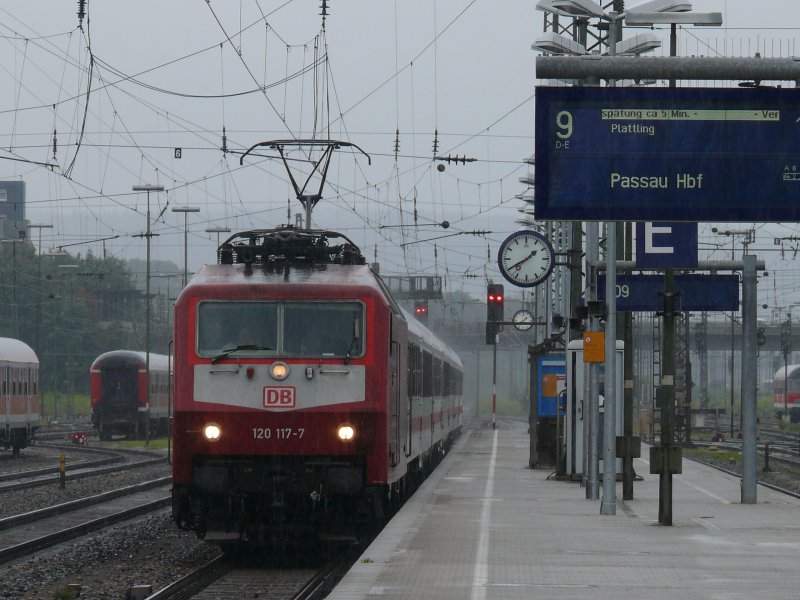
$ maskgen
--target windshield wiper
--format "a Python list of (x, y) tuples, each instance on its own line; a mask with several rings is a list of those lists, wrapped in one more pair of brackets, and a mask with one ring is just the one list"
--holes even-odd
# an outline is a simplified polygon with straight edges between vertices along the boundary
[(245, 350), (273, 350), (273, 348), (254, 344), (241, 344), (234, 347), (224, 349), (222, 353), (212, 358), (211, 363), (214, 364), (218, 361), (226, 357), (235, 352)]
[(354, 336), (351, 341), (350, 346), (345, 356), (345, 363), (348, 363), (354, 350), (358, 348), (360, 340), (359, 337)]

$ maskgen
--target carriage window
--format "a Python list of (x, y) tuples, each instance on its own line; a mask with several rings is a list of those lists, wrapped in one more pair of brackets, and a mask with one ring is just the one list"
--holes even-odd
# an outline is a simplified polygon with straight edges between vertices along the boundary
[(226, 351), (242, 347), (236, 354), (275, 354), (277, 350), (277, 336), (278, 330), (277, 303), (269, 302), (203, 302), (198, 307), (198, 353), (202, 356), (216, 356)]
[(362, 305), (355, 302), (288, 302), (283, 305), (283, 354), (290, 356), (337, 357), (341, 358), (362, 356), (364, 347)]

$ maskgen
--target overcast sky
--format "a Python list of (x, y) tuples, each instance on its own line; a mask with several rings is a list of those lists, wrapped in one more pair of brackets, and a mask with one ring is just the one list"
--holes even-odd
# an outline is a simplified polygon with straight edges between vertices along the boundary
[[(88, 3), (82, 29), (78, 29), (78, 1), (39, 0), (0, 9), (3, 60), (0, 69), (0, 159), (0, 173), (1, 178), (26, 180), (29, 221), (55, 226), (42, 232), (42, 246), (103, 252), (99, 238), (120, 236), (104, 243), (106, 251), (121, 258), (145, 258), (145, 243), (138, 235), (145, 229), (146, 195), (130, 190), (137, 183), (163, 184), (168, 192), (150, 195), (154, 223), (153, 256), (183, 264), (183, 216), (169, 209), (187, 204), (201, 210), (189, 216), (190, 272), (213, 260), (216, 236), (203, 230), (219, 226), (237, 230), (278, 226), (301, 212), (281, 162), (268, 151), (239, 163), (240, 152), (261, 141), (292, 138), (330, 138), (358, 145), (371, 159), (344, 147), (336, 153), (312, 225), (345, 232), (385, 274), (443, 275), (449, 291), (463, 290), (480, 295), (488, 277), (499, 281), (495, 262), (498, 245), (517, 225), (521, 177), (531, 170), (522, 161), (533, 153), (534, 52), (530, 44), (543, 30), (543, 17), (532, 0), (329, 0), (324, 34), (319, 0), (186, 0)], [(797, 56), (800, 9), (796, 0), (695, 0), (695, 11), (722, 11), (726, 26), (719, 30), (680, 30), (680, 54)], [(760, 300), (776, 306), (800, 300), (790, 244), (781, 255), (771, 238), (796, 234), (794, 225), (760, 229), (759, 243), (778, 277), (760, 291)], [(432, 158), (434, 142), (440, 154), (477, 159), (438, 171)], [(706, 240), (726, 245), (707, 258), (729, 257), (730, 240)], [(304, 181), (308, 170), (297, 160), (295, 175)], [(446, 220), (452, 225), (447, 231), (434, 225)], [(221, 152), (224, 125), (228, 153)]]

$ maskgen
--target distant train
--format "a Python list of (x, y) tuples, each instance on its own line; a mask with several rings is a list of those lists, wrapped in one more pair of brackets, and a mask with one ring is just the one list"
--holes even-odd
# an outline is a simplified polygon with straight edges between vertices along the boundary
[(237, 233), (219, 248), (220, 264), (204, 266), (180, 294), (175, 306), (175, 403), (173, 437), (173, 516), (179, 527), (193, 531), (206, 540), (224, 544), (250, 543), (271, 546), (303, 541), (355, 541), (389, 517), (435, 465), (462, 426), (462, 363), (455, 353), (395, 303), (381, 279), (369, 268), (353, 243), (336, 232), (284, 229)]
[(32, 444), (40, 419), (39, 361), (33, 350), (24, 342), (10, 338), (0, 338), (0, 444), (6, 450), (11, 449), (14, 456), (19, 455), (20, 450)]
[(800, 364), (793, 364), (782, 367), (777, 370), (773, 378), (774, 388), (774, 408), (776, 416), (780, 417), (788, 413), (791, 422), (794, 423), (800, 422)]
[[(90, 386), (92, 413), (92, 422), (101, 440), (110, 440), (113, 435), (123, 435), (130, 438), (140, 439), (147, 435), (166, 434), (168, 430), (170, 382), (169, 373), (169, 358), (164, 355), (150, 353), (149, 359), (150, 381), (150, 395), (148, 408), (146, 357), (145, 352), (126, 350), (115, 350), (103, 354), (96, 358), (90, 368)], [(147, 428), (149, 419), (149, 433)]]

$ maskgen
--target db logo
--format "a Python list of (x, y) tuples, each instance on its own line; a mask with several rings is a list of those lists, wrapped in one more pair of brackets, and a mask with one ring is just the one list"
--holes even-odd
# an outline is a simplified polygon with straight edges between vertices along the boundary
[(263, 403), (265, 408), (291, 408), (295, 407), (296, 397), (295, 387), (292, 386), (288, 387), (264, 387)]

